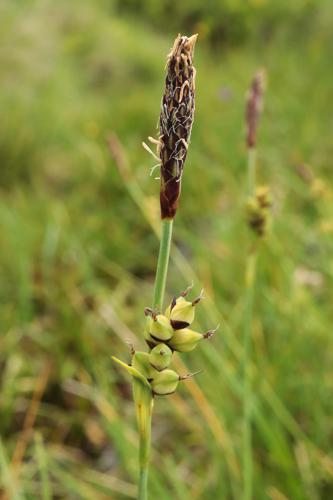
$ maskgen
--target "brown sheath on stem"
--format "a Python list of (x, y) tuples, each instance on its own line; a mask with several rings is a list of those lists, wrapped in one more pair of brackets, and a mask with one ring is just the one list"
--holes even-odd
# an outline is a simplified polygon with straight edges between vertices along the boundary
[(159, 126), (159, 140), (158, 151), (161, 161), (161, 180), (160, 195), (161, 219), (174, 218), (178, 205), (181, 187), (181, 180), (189, 143), (194, 115), (195, 103), (195, 69), (192, 63), (193, 53), (197, 35), (189, 37), (178, 35), (167, 61), (167, 71), (164, 94), (162, 99)]
[(257, 133), (257, 129), (260, 116), (262, 111), (263, 105), (263, 96), (265, 88), (265, 70), (259, 70), (256, 74), (252, 81), (250, 88), (247, 95), (246, 108), (246, 114), (247, 136), (246, 140), (248, 148), (254, 148), (256, 145)]

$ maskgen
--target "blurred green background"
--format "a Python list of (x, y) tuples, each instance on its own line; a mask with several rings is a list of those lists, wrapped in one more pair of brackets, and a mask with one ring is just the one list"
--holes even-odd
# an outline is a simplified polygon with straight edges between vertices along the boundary
[(218, 335), (189, 355), (183, 355), (176, 364), (180, 371), (203, 369), (199, 377), (182, 384), (176, 395), (155, 401), (150, 499), (239, 499), (241, 494), (241, 464), (242, 394), (241, 347), (245, 296), (244, 277), (248, 236), (244, 218), (246, 183), (244, 107), (246, 90), (258, 66), (267, 68), (268, 85), (259, 137), (258, 162), (260, 183), (270, 185), (274, 198), (272, 231), (263, 244), (258, 272), (253, 333), (255, 499), (333, 499), (333, 253), (333, 187), (332, 183), (333, 131), (333, 6), (331, 0), (220, 0), (202, 1), (112, 0), (2, 0), (0, 7), (0, 163), (0, 319), (0, 491), (5, 499), (135, 499), (137, 474), (137, 434), (129, 378), (110, 361), (111, 354), (129, 360), (128, 340), (142, 349), (143, 308), (151, 303), (159, 233), (158, 182), (148, 174), (155, 161), (142, 149), (141, 142), (155, 133), (164, 79), (165, 58), (177, 33), (199, 33), (195, 57), (197, 72), (196, 116), (184, 178), (167, 289), (169, 299), (193, 281), (197, 292), (203, 285), (207, 296), (199, 310), (196, 328), (206, 329), (221, 323)]

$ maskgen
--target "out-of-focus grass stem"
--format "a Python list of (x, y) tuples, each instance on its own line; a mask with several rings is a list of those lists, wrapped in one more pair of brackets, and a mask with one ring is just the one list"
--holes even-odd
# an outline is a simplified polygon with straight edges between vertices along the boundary
[(248, 149), (247, 165), (248, 183), (248, 195), (249, 197), (253, 196), (255, 192), (256, 178), (256, 149), (255, 147), (251, 147), (249, 148)]
[[(246, 288), (243, 341), (243, 443), (243, 500), (251, 500), (253, 493), (253, 469), (252, 446), (252, 384), (250, 368), (252, 355), (252, 334), (254, 294), (257, 256), (256, 247), (250, 248), (247, 258), (245, 284)], [(248, 196), (251, 197), (255, 194), (256, 174), (256, 150), (253, 146), (248, 149), (248, 163), (247, 167), (248, 183)]]

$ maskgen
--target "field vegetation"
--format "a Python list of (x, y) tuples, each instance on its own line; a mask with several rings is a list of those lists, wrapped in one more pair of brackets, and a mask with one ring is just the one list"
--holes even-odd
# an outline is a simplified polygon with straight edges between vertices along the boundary
[(204, 2), (164, 2), (102, 1), (4, 0), (0, 6), (0, 73), (1, 77), (0, 172), (0, 491), (12, 499), (135, 499), (137, 476), (137, 435), (130, 383), (125, 374), (111, 361), (111, 355), (129, 359), (128, 341), (143, 349), (144, 308), (151, 303), (159, 234), (158, 182), (149, 174), (154, 162), (140, 144), (154, 134), (163, 86), (165, 58), (177, 33), (199, 33), (195, 57), (197, 71), (195, 119), (182, 187), (181, 208), (177, 214), (167, 290), (167, 300), (193, 282), (197, 294), (203, 285), (206, 297), (196, 316), (202, 332), (220, 323), (214, 339), (176, 362), (182, 372), (202, 370), (200, 375), (183, 383), (175, 395), (156, 401), (153, 429), (153, 447), (149, 489), (152, 500), (239, 499), (241, 493), (242, 365), (242, 335), (245, 301), (245, 266), (248, 236), (244, 210), (246, 198), (245, 93), (257, 68), (266, 68), (268, 82), (258, 141), (258, 183), (269, 185), (273, 195), (272, 228), (263, 243), (258, 264), (253, 323), (253, 442), (255, 499), (328, 499), (333, 497), (333, 307), (333, 194), (332, 171), (333, 145), (332, 26), (333, 7), (330, 0), (282, 2), (251, 0), (245, 10), (239, 2), (215, 0), (209, 9)]

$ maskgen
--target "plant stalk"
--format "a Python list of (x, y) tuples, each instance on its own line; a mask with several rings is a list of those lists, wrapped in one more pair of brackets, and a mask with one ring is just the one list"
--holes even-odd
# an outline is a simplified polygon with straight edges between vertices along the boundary
[[(146, 400), (144, 404), (137, 404), (137, 418), (140, 438), (139, 449), (139, 458), (140, 470), (138, 494), (138, 500), (148, 500), (147, 488), (149, 464), (151, 444), (151, 428), (153, 404), (153, 396), (148, 400), (148, 395), (144, 392)], [(162, 310), (166, 282), (171, 244), (173, 223), (173, 219), (162, 219), (162, 229), (158, 259), (154, 288), (153, 303), (153, 309)], [(141, 403), (143, 395), (140, 388), (137, 388), (134, 395), (136, 401)]]
[(256, 150), (254, 147), (250, 147), (249, 149), (248, 147), (248, 165), (247, 169), (248, 179), (248, 196), (252, 197), (255, 193), (256, 179)]
[[(253, 496), (253, 468), (252, 445), (252, 385), (251, 374), (249, 368), (251, 364), (252, 352), (252, 333), (254, 294), (256, 275), (256, 269), (257, 255), (256, 246), (249, 249), (246, 265), (246, 299), (244, 321), (243, 344), (243, 427), (243, 500), (251, 500)], [(248, 148), (248, 197), (255, 195), (256, 175), (256, 151), (254, 147)]]
[(153, 308), (158, 310), (162, 310), (167, 275), (170, 252), (171, 244), (173, 223), (173, 219), (162, 219), (162, 232), (161, 236), (158, 260), (155, 280), (153, 302)]
[(148, 496), (147, 495), (147, 490), (148, 470), (148, 465), (146, 466), (141, 466), (140, 469), (139, 488), (138, 496), (138, 500), (147, 500)]
[(150, 399), (145, 405), (137, 405), (137, 415), (140, 439), (139, 446), (139, 459), (140, 473), (139, 477), (138, 500), (147, 500), (148, 498), (147, 488), (149, 464), (151, 444), (151, 425), (153, 405), (152, 395)]

